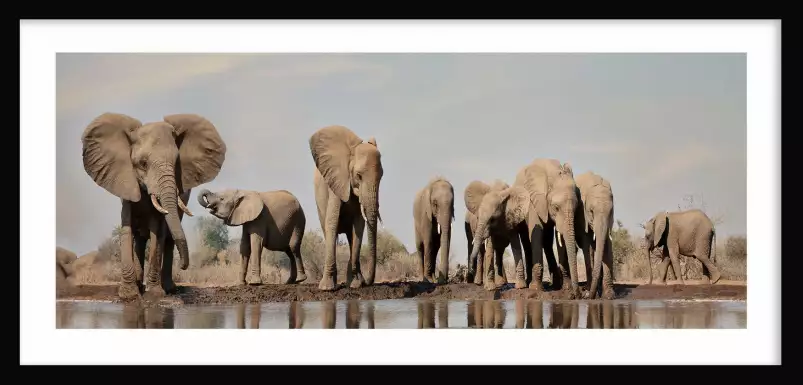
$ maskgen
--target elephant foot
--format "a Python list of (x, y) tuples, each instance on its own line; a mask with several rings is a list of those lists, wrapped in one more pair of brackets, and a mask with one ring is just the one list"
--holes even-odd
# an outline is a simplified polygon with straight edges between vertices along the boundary
[(493, 291), (498, 289), (498, 287), (493, 280), (489, 279), (488, 278), (485, 282), (484, 287), (485, 290), (489, 291)]
[(721, 278), (721, 273), (718, 271), (716, 271), (711, 274), (710, 283), (712, 285), (717, 283)]
[(607, 288), (603, 290), (602, 299), (607, 300), (614, 300), (615, 298), (615, 293), (613, 289), (611, 288)]
[(300, 273), (296, 278), (295, 283), (300, 283), (306, 281), (307, 278), (306, 274), (302, 273)]
[(292, 277), (288, 277), (288, 279), (286, 279), (284, 283), (285, 285), (294, 284), (296, 282), (296, 278), (291, 276)]
[(441, 274), (439, 274), (436, 281), (438, 285), (443, 285), (448, 284), (448, 278), (445, 276)]
[(562, 291), (566, 293), (567, 293), (567, 299), (571, 300), (578, 299), (582, 298), (582, 295), (580, 291), (579, 286), (565, 285), (564, 285), (561, 290)]
[(542, 292), (544, 291), (544, 287), (542, 282), (531, 282), (529, 285), (529, 289), (536, 291), (538, 293)]
[(121, 300), (125, 301), (129, 301), (139, 299), (141, 299), (140, 291), (137, 282), (124, 283), (119, 284), (118, 291), (118, 296)]
[(242, 286), (240, 287), (246, 286), (246, 281), (244, 280), (238, 280), (236, 284), (236, 286)]
[(263, 284), (261, 277), (257, 276), (257, 277), (250, 280), (248, 280), (248, 285), (253, 286), (259, 286)]
[(365, 281), (361, 273), (357, 271), (357, 273), (352, 275), (352, 279), (349, 283), (349, 287), (353, 289), (358, 289), (365, 286)]
[(161, 286), (160, 284), (150, 285), (150, 283), (148, 289), (145, 293), (145, 298), (150, 299), (158, 299), (162, 298), (166, 296), (166, 294), (164, 290)]
[(474, 278), (473, 283), (480, 286), (483, 285), (483, 278), (482, 274), (477, 274), (479, 275), (475, 275)]
[(335, 279), (336, 278), (331, 276), (329, 277), (324, 276), (320, 281), (318, 286), (319, 290), (324, 291), (334, 291), (336, 287)]
[(436, 282), (435, 278), (432, 276), (426, 275), (422, 277), (422, 282), (427, 283), (432, 283)]
[(474, 280), (474, 273), (466, 273), (465, 278), (465, 282), (468, 283), (472, 283)]
[(527, 284), (525, 280), (523, 278), (519, 278), (516, 280), (515, 287), (517, 289), (522, 289), (527, 288)]
[(171, 280), (165, 281), (163, 279), (162, 285), (163, 290), (164, 288), (165, 293), (173, 293), (175, 292), (177, 287), (176, 287), (175, 283)]
[(498, 275), (494, 277), (494, 282), (497, 287), (501, 287), (507, 284), (508, 283), (506, 279), (503, 277)]
[(595, 293), (589, 290), (583, 292), (582, 299), (586, 300), (590, 300), (594, 299), (595, 295), (594, 295)]

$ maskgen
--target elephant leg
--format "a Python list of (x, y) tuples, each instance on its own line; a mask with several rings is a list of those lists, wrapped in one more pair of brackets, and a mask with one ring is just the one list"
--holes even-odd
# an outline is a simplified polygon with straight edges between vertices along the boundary
[(495, 251), (493, 242), (492, 238), (488, 238), (485, 242), (485, 255), (483, 256), (484, 284), (484, 288), (489, 291), (497, 289), (495, 278), (496, 273), (495, 270)]
[(118, 296), (125, 301), (141, 297), (137, 283), (133, 257), (133, 240), (131, 214), (131, 202), (122, 199), (121, 222), (121, 229), (119, 237), (120, 241), (121, 263), (121, 281), (118, 290)]
[(514, 230), (510, 235), (511, 241), (511, 248), (513, 256), (515, 267), (515, 288), (522, 289), (527, 287), (525, 276), (525, 268), (524, 263), (522, 259), (522, 253), (521, 242), (519, 238), (518, 231)]
[(337, 273), (336, 258), (336, 253), (338, 230), (338, 225), (341, 209), (341, 201), (336, 195), (330, 193), (327, 205), (325, 224), (325, 255), (324, 270), (319, 285), (319, 290), (328, 291), (335, 290), (336, 286)]
[[(543, 251), (545, 255), (550, 274), (552, 288), (562, 288), (566, 280), (565, 277), (568, 277), (568, 271), (564, 268), (567, 267), (558, 263), (553, 247), (556, 233), (554, 230), (555, 226), (554, 223), (545, 224), (545, 230), (542, 236), (543, 242)], [(558, 248), (559, 258), (561, 248)]]
[(251, 285), (262, 285), (261, 272), (261, 256), (263, 249), (263, 236), (256, 232), (254, 232), (249, 235), (251, 256), (250, 260), (251, 274), (251, 278), (247, 283)]
[(521, 243), (524, 254), (524, 259), (522, 264), (524, 272), (524, 280), (526, 285), (530, 285), (532, 276), (533, 252), (530, 240), (530, 235), (526, 223), (521, 223), (517, 226), (518, 238)]
[[(593, 246), (589, 240), (587, 239), (585, 235), (582, 235), (577, 238), (579, 239), (583, 239), (583, 244), (578, 243), (578, 245), (582, 251), (585, 270), (585, 276), (586, 290), (590, 291), (596, 289), (591, 287), (592, 277), (593, 271), (592, 273), (593, 258), (594, 254), (592, 250)], [(579, 276), (578, 279), (579, 282)]]
[(679, 259), (679, 249), (675, 246), (671, 246), (673, 247), (669, 247), (669, 254), (672, 265), (675, 275), (676, 279), (680, 285), (684, 285), (685, 284), (683, 280), (682, 275), (681, 267)]
[(494, 253), (494, 283), (497, 289), (499, 288), (508, 283), (505, 274), (504, 268), (503, 261), (504, 252), (506, 247), (502, 247), (501, 245), (494, 245), (495, 250)]
[(425, 268), (424, 249), (424, 241), (417, 241), (416, 245), (416, 249), (419, 257), (420, 269), (420, 281), (424, 281), (426, 274)]
[(165, 235), (164, 246), (161, 252), (162, 256), (162, 261), (161, 280), (163, 289), (167, 293), (174, 293), (176, 288), (172, 273), (175, 242), (170, 234), (166, 233)]
[(436, 258), (440, 249), (440, 238), (438, 234), (436, 229), (433, 228), (432, 233), (430, 238), (431, 242), (430, 248), (429, 259), (428, 264), (429, 268), (427, 272), (428, 276), (432, 277), (432, 282), (436, 283), (440, 282), (436, 274)]
[(134, 265), (137, 283), (141, 291), (144, 291), (145, 286), (144, 271), (145, 253), (147, 245), (148, 237), (138, 234), (133, 236), (134, 256)]
[(290, 265), (289, 270), (289, 275), (284, 284), (295, 284), (297, 277), (297, 263), (296, 258), (292, 249), (288, 248), (283, 251), (288, 255)]
[(474, 279), (474, 283), (477, 285), (483, 285), (485, 277), (486, 272), (485, 263), (486, 246), (486, 242), (482, 242), (478, 253), (475, 261), (476, 269)]
[(709, 258), (703, 255), (696, 257), (702, 263), (703, 267), (703, 272), (708, 279), (710, 284), (714, 284), (718, 282), (721, 277), (721, 273), (715, 264), (711, 262)]
[(532, 263), (530, 264), (531, 278), (529, 288), (537, 292), (541, 292), (544, 290), (543, 281), (543, 247), (545, 246), (544, 237), (545, 228), (539, 226), (528, 227), (528, 229), (531, 248), (531, 255)]
[(464, 228), (466, 236), (467, 246), (467, 266), (465, 280), (466, 283), (473, 282), (476, 269), (476, 260), (471, 260), (473, 234), (472, 234), (469, 222), (464, 222)]
[(353, 288), (359, 288), (365, 286), (365, 281), (363, 276), (361, 273), (360, 258), (360, 254), (365, 223), (363, 218), (355, 218), (351, 236), (347, 236), (350, 247), (350, 254), (349, 267), (347, 271), (346, 284)]
[(163, 218), (153, 218), (149, 221), (150, 239), (150, 248), (148, 254), (149, 267), (148, 272), (146, 293), (150, 296), (156, 298), (165, 296), (165, 292), (161, 283), (162, 251), (164, 247), (165, 233)]
[[(664, 250), (661, 262), (658, 267), (658, 279), (657, 284), (665, 284), (666, 282), (670, 260), (668, 256), (666, 250)], [(649, 265), (647, 269), (652, 269)]]
[(240, 248), (241, 261), (241, 265), (238, 282), (238, 285), (243, 286), (246, 284), (246, 280), (251, 251), (250, 233), (243, 233), (241, 237)]
[(297, 273), (295, 283), (299, 283), (304, 282), (307, 278), (305, 271), (302, 254), (301, 253), (301, 241), (291, 240), (292, 244), (294, 245), (291, 250), (292, 250), (292, 257), (294, 257), (296, 262), (296, 269)]
[(606, 300), (613, 300), (615, 297), (614, 287), (613, 260), (612, 244), (609, 239), (606, 243), (605, 250), (603, 254), (602, 279), (602, 298)]

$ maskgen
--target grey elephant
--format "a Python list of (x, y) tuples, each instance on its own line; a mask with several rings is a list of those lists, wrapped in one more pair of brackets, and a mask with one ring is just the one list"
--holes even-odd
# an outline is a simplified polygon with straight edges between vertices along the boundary
[[(530, 267), (529, 287), (539, 292), (543, 290), (543, 256), (545, 253), (551, 271), (552, 285), (569, 291), (569, 299), (578, 298), (580, 294), (577, 273), (575, 227), (575, 216), (579, 203), (571, 165), (567, 163), (562, 164), (556, 159), (539, 158), (518, 170), (513, 186), (523, 188), (529, 196), (529, 205), (524, 214), (525, 222), (519, 225), (520, 238), (524, 248), (526, 265)], [(553, 236), (557, 240), (560, 266), (556, 263), (552, 245)], [(565, 279), (570, 278), (571, 286)]]
[[(145, 124), (127, 115), (115, 113), (104, 113), (96, 118), (87, 126), (82, 135), (84, 169), (96, 184), (121, 199), (121, 280), (118, 291), (119, 298), (126, 300), (139, 297), (143, 286), (144, 254), (148, 238), (155, 247), (150, 247), (147, 292), (159, 297), (175, 288), (172, 276), (173, 248), (177, 246), (180, 256), (180, 268), (185, 271), (189, 265), (189, 254), (185, 234), (181, 224), (182, 214), (193, 215), (186, 207), (192, 188), (213, 180), (219, 172), (225, 159), (226, 145), (210, 121), (196, 114), (179, 114), (164, 116), (163, 121)], [(139, 263), (133, 262), (135, 254)]]
[[(579, 195), (579, 208), (577, 212), (575, 224), (576, 228), (576, 239), (578, 247), (582, 249), (585, 258), (586, 276), (588, 287), (583, 298), (595, 299), (599, 290), (604, 299), (614, 299), (613, 278), (612, 228), (614, 219), (614, 199), (612, 189), (609, 181), (592, 171), (588, 171), (575, 177)], [(602, 286), (600, 291), (600, 277), (602, 277)], [(593, 258), (593, 273), (591, 268)]]
[(252, 278), (248, 283), (252, 285), (261, 285), (261, 255), (263, 249), (286, 253), (290, 260), (290, 274), (285, 284), (299, 283), (306, 280), (306, 276), (301, 251), (301, 247), (306, 224), (305, 214), (299, 201), (293, 194), (286, 190), (280, 190), (261, 192), (237, 189), (230, 189), (219, 192), (212, 192), (204, 188), (197, 196), (198, 203), (216, 217), (223, 220), (227, 226), (242, 226), (242, 234), (240, 248), (242, 259), (241, 269), (238, 285), (245, 285), (250, 262)]
[[(421, 272), (422, 280), (426, 282), (436, 282), (443, 284), (448, 282), (449, 257), (451, 237), (451, 225), (454, 220), (454, 189), (451, 183), (443, 177), (436, 177), (429, 181), (427, 185), (416, 193), (413, 207), (413, 211), (416, 248), (421, 258)], [(435, 261), (439, 250), (441, 256), (438, 268), (438, 274), (435, 278)]]
[[(660, 283), (665, 283), (669, 262), (671, 261), (676, 279), (683, 285), (679, 256), (695, 257), (703, 264), (703, 272), (711, 284), (715, 284), (721, 278), (721, 274), (714, 262), (716, 258), (716, 236), (713, 222), (704, 212), (698, 209), (691, 209), (682, 211), (672, 212), (662, 211), (657, 213), (642, 226), (645, 230), (645, 240), (647, 244), (646, 257), (650, 267), (649, 258), (652, 250), (657, 247), (663, 247), (662, 261), (658, 268)], [(648, 283), (652, 284), (652, 276), (651, 269), (648, 269)]]
[(482, 245), (487, 241), (485, 254), (480, 275), (485, 283), (486, 290), (493, 290), (507, 283), (504, 273), (503, 262), (504, 251), (509, 244), (512, 250), (515, 264), (516, 274), (515, 282), (516, 288), (523, 288), (527, 287), (524, 267), (522, 257), (521, 242), (519, 238), (519, 225), (524, 222), (529, 207), (530, 201), (527, 191), (520, 187), (512, 187), (498, 179), (492, 186), (476, 180), (469, 183), (465, 190), (464, 200), (468, 211), (476, 217), (476, 226), (473, 230), (472, 245), (469, 257), (469, 270), (473, 266), (479, 265), (476, 261)]
[(57, 289), (63, 287), (74, 286), (75, 264), (78, 258), (75, 253), (57, 245), (56, 250), (56, 285)]
[[(332, 291), (337, 287), (336, 243), (338, 234), (345, 234), (351, 249), (346, 283), (351, 289), (374, 284), (376, 265), (376, 252), (377, 222), (382, 220), (379, 211), (379, 188), (383, 173), (381, 154), (373, 137), (365, 142), (347, 127), (334, 125), (321, 128), (310, 137), (309, 144), (310, 152), (315, 164), (314, 179), (315, 199), (321, 226), (324, 232), (326, 252), (323, 275), (319, 283), (319, 290)], [(360, 264), (360, 252), (363, 234), (367, 227), (368, 240), (367, 267), (364, 276)]]

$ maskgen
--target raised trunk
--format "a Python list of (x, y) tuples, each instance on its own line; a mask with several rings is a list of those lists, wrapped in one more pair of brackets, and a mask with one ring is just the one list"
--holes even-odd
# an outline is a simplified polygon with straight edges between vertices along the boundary
[(448, 212), (442, 213), (438, 216), (438, 222), (441, 231), (440, 238), (440, 248), (441, 258), (439, 266), (439, 272), (443, 278), (443, 279), (448, 281), (450, 248), (451, 230), (451, 213)]
[(181, 223), (178, 212), (177, 198), (178, 199), (176, 184), (172, 173), (168, 173), (163, 177), (159, 179), (159, 188), (158, 197), (163, 208), (169, 212), (164, 216), (169, 230), (179, 252), (181, 264), (180, 267), (183, 270), (187, 270), (189, 263), (189, 253), (186, 238)]
[(202, 206), (202, 207), (207, 208), (209, 204), (209, 197), (213, 196), (213, 192), (212, 194), (208, 189), (204, 189), (199, 192), (199, 193), (197, 197), (198, 204)]
[(591, 298), (594, 299), (598, 290), (598, 286), (600, 281), (603, 257), (605, 249), (604, 249), (609, 236), (609, 228), (608, 217), (604, 214), (599, 216), (594, 222), (594, 230), (593, 228), (596, 243), (595, 246), (593, 265), (592, 279), (590, 281), (589, 291), (591, 294)]
[(373, 285), (377, 263), (376, 254), (377, 223), (378, 217), (378, 190), (366, 188), (361, 203), (363, 211), (365, 216), (368, 242), (368, 248), (367, 265), (363, 273), (363, 277), (366, 285)]

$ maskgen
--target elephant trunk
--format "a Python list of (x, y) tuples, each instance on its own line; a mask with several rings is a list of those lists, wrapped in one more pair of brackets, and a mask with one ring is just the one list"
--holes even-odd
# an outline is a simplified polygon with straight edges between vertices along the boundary
[(608, 216), (601, 212), (600, 215), (595, 218), (594, 225), (595, 246), (592, 277), (590, 281), (589, 291), (593, 300), (597, 292), (601, 274), (604, 251), (610, 234), (610, 225)]
[[(483, 220), (479, 220), (476, 229), (474, 233), (472, 245), (472, 251), (469, 257), (469, 270), (472, 266), (476, 266), (476, 270), (481, 270), (481, 264), (475, 264), (475, 260), (476, 261), (483, 243), (487, 238), (487, 222)], [(469, 271), (475, 275), (476, 271)]]
[(651, 266), (650, 255), (653, 249), (653, 246), (651, 242), (647, 244), (646, 249), (645, 255), (647, 264), (646, 265), (647, 272), (648, 278), (648, 284), (652, 284), (652, 273)]
[(449, 259), (450, 251), (451, 229), (451, 221), (452, 215), (448, 210), (444, 209), (443, 212), (439, 213), (437, 220), (440, 227), (440, 249), (441, 257), (439, 270), (444, 280), (448, 280), (449, 274)]
[(374, 281), (377, 261), (377, 224), (379, 216), (378, 205), (378, 189), (374, 188), (365, 188), (364, 194), (360, 201), (361, 209), (365, 218), (367, 230), (368, 246), (367, 266), (364, 272), (363, 277), (366, 285), (372, 285)]
[(197, 199), (198, 202), (202, 207), (207, 208), (209, 205), (209, 197), (215, 195), (212, 193), (207, 189), (204, 189), (199, 192)]
[(570, 209), (565, 212), (565, 217), (566, 219), (564, 228), (560, 234), (555, 235), (562, 238), (562, 242), (561, 242), (566, 249), (569, 271), (572, 287), (576, 286), (578, 281), (577, 268), (577, 262), (576, 255), (577, 251), (574, 224), (574, 209)]
[(165, 219), (169, 230), (179, 252), (181, 263), (180, 268), (185, 271), (189, 265), (189, 255), (187, 243), (179, 215), (178, 198), (178, 192), (172, 170), (166, 172), (159, 178), (158, 189), (158, 197), (164, 210), (166, 210)]

